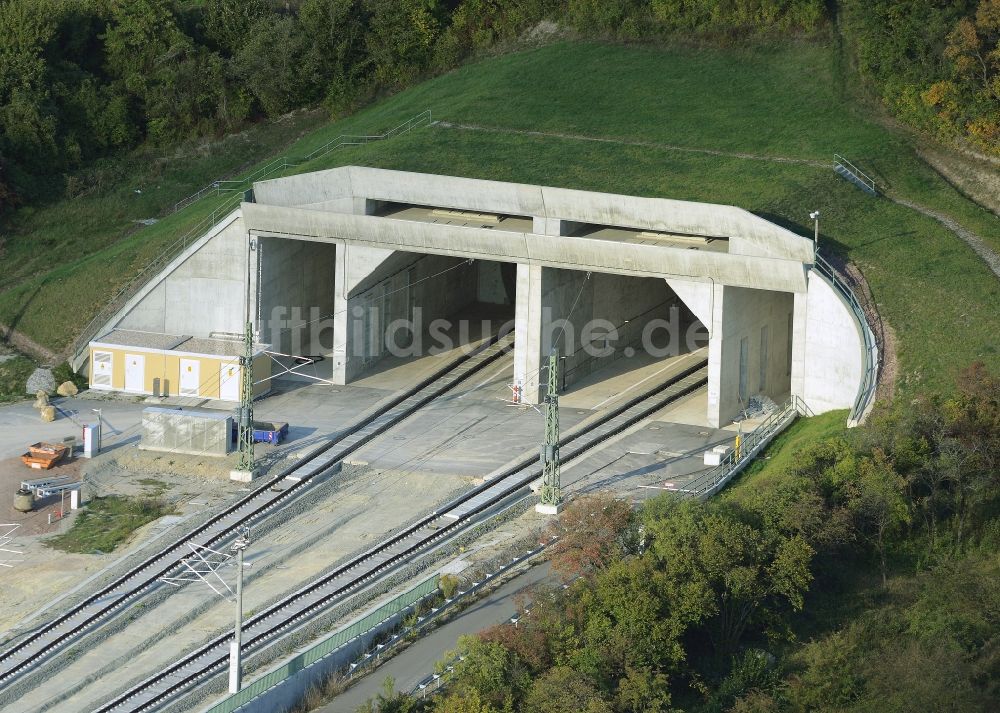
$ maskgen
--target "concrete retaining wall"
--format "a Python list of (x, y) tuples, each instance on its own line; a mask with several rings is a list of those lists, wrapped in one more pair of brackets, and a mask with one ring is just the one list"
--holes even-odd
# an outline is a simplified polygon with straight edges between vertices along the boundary
[[(412, 319), (416, 327), (426, 331), (434, 320), (448, 318), (477, 300), (479, 288), (479, 270), (476, 263), (469, 264), (457, 257), (399, 252), (383, 256), (381, 260), (368, 260), (369, 254), (355, 250), (348, 250), (347, 257), (356, 285), (349, 292), (342, 308), (345, 312), (339, 321), (343, 334), (335, 339), (335, 344), (342, 345), (342, 353), (334, 353), (335, 364), (343, 360), (343, 378), (345, 383), (354, 379), (389, 353), (390, 339), (399, 347), (407, 347), (406, 331)], [(370, 265), (366, 273), (360, 262)]]
[(108, 325), (108, 329), (112, 328), (207, 337), (214, 332), (242, 334), (244, 329), (247, 269), (247, 234), (242, 217), (236, 214), (208, 234), (200, 245), (182, 256), (151, 281), (151, 288), (119, 319)]
[(796, 310), (801, 305), (802, 315), (800, 333), (795, 336), (802, 341), (801, 359), (805, 362), (801, 370), (801, 396), (809, 408), (816, 414), (837, 409), (848, 409), (852, 407), (864, 374), (864, 344), (859, 325), (850, 309), (830, 284), (814, 271), (809, 274), (809, 289), (806, 300), (796, 300)]
[[(551, 348), (550, 338), (560, 334), (559, 320), (569, 317), (569, 322), (557, 345), (563, 357), (564, 384), (568, 386), (611, 363), (628, 345), (640, 350), (643, 327), (653, 319), (670, 320), (672, 308), (684, 311), (688, 324), (694, 318), (663, 280), (632, 277), (593, 272), (588, 280), (585, 272), (542, 268), (542, 296), (543, 339), (540, 344), (540, 359), (543, 364)], [(609, 352), (604, 356), (595, 356), (587, 351), (604, 350), (604, 336), (609, 325), (617, 329), (617, 339), (608, 341)], [(546, 315), (551, 315), (552, 324), (545, 324)]]
[(260, 278), (260, 329), (261, 340), (272, 345), (273, 349), (286, 353), (312, 355), (331, 353), (333, 347), (333, 330), (330, 316), (334, 310), (334, 296), (337, 246), (332, 244), (262, 237), (259, 242)]

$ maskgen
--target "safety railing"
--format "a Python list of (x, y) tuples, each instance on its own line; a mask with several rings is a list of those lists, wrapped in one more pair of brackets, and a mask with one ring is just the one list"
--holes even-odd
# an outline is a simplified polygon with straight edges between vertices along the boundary
[(342, 629), (249, 684), (237, 693), (231, 695), (207, 709), (204, 713), (231, 713), (287, 679), (294, 674), (310, 666), (348, 643), (378, 627), (428, 596), (438, 592), (439, 578), (436, 574), (414, 588), (396, 597), (361, 619)]
[(229, 196), (225, 201), (169, 245), (123, 286), (115, 292), (106, 305), (85, 325), (72, 345), (71, 362), (75, 369), (90, 341), (98, 336), (97, 332), (156, 274), (182, 253), (213, 226), (237, 208), (244, 198), (244, 193), (252, 187), (254, 182), (267, 179), (320, 158), (339, 148), (366, 144), (391, 138), (432, 122), (432, 112), (428, 109), (382, 134), (357, 136), (344, 134), (299, 158), (281, 157), (258, 168), (243, 178), (232, 180), (217, 180), (174, 205), (173, 214), (209, 196)]
[(672, 492), (683, 498), (692, 498), (705, 499), (721, 490), (727, 483), (747, 466), (772, 439), (792, 423), (798, 415), (809, 414), (806, 405), (796, 396), (792, 396), (781, 408), (770, 415), (761, 424), (751, 431), (740, 436), (738, 446), (731, 449), (716, 467), (680, 488), (670, 488), (668, 492)]
[(839, 275), (837, 270), (817, 252), (814, 265), (816, 269), (847, 302), (860, 326), (863, 340), (864, 366), (864, 374), (849, 416), (849, 427), (859, 424), (873, 401), (876, 392), (879, 363), (879, 346), (875, 335), (868, 322), (864, 309), (851, 288)]
[(255, 181), (262, 180), (276, 172), (296, 167), (322, 157), (335, 150), (347, 146), (363, 145), (371, 142), (384, 140), (409, 131), (420, 126), (432, 123), (432, 112), (428, 109), (381, 134), (371, 135), (341, 135), (324, 144), (308, 154), (295, 158), (286, 156), (277, 158), (240, 179), (218, 179), (175, 204), (171, 213), (175, 213), (207, 196), (248, 190)]
[(834, 156), (834, 169), (839, 165), (856, 178), (859, 183), (863, 184), (864, 188), (874, 195), (878, 193), (877, 192), (875, 181), (859, 169), (852, 163), (844, 157), (835, 153)]

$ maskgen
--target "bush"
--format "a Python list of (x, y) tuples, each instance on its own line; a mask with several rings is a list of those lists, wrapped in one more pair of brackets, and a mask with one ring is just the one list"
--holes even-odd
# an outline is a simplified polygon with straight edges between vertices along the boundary
[(27, 397), (26, 390), (26, 381), (34, 370), (36, 365), (28, 357), (16, 356), (16, 357), (0, 363), (0, 402), (10, 402), (23, 400)]
[(452, 599), (457, 591), (459, 583), (459, 579), (455, 576), (450, 574), (444, 574), (439, 581), (439, 587), (442, 594), (446, 599)]
[(153, 521), (172, 512), (172, 508), (160, 499), (138, 498), (114, 495), (103, 497), (96, 497), (78, 512), (70, 530), (45, 541), (47, 546), (67, 552), (82, 553), (109, 553), (129, 539), (136, 530)]
[(88, 379), (86, 375), (82, 373), (75, 373), (68, 362), (64, 362), (51, 369), (57, 386), (66, 381), (70, 381), (76, 385), (79, 390), (85, 390), (88, 386)]

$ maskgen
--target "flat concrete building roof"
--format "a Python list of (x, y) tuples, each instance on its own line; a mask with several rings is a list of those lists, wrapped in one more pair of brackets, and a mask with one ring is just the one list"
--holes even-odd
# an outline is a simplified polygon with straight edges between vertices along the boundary
[[(91, 344), (97, 346), (104, 345), (109, 346), (161, 351), (173, 351), (193, 354), (236, 357), (243, 354), (244, 347), (242, 342), (234, 339), (200, 338), (187, 335), (176, 335), (130, 330), (115, 329), (95, 339)], [(254, 348), (255, 354), (263, 351), (268, 345), (256, 344)]]

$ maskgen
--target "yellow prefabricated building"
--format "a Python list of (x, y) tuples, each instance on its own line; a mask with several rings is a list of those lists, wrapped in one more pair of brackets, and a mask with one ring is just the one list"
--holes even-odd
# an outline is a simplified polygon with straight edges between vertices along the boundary
[[(90, 389), (157, 396), (178, 396), (239, 402), (240, 374), (239, 357), (243, 352), (243, 342), (233, 339), (211, 339), (124, 330), (114, 330), (90, 342)], [(254, 396), (270, 391), (270, 359), (264, 352), (265, 345), (255, 345), (253, 362)]]

